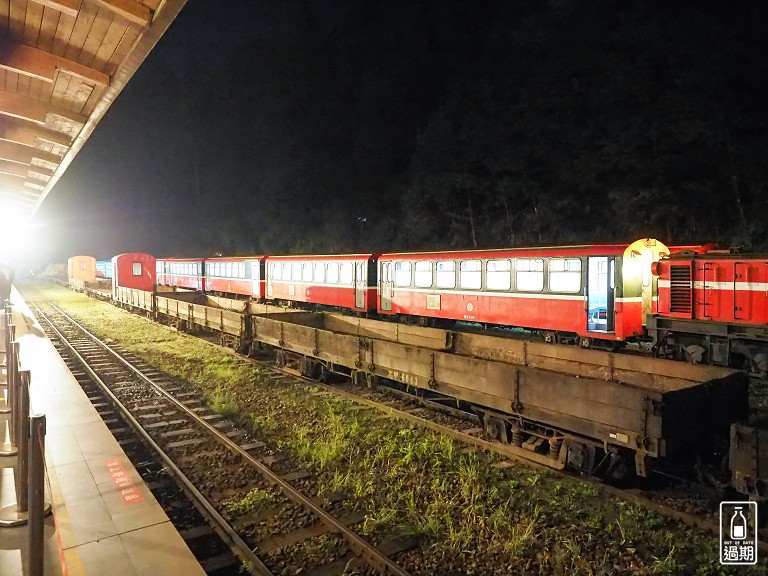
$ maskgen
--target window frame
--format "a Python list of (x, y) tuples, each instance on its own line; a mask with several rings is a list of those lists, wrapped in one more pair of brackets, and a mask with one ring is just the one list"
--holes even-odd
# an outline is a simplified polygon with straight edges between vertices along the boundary
[[(394, 287), (403, 288), (411, 287), (413, 282), (413, 267), (411, 261), (403, 260), (394, 260), (393, 277), (392, 279)], [(404, 274), (404, 268), (407, 266), (408, 283), (400, 283), (398, 276), (398, 273)]]
[[(437, 289), (448, 290), (455, 290), (457, 285), (456, 260), (436, 260), (435, 263), (435, 286)], [(452, 285), (448, 286), (442, 285), (439, 279), (441, 276), (441, 271), (437, 268), (442, 264), (451, 264), (452, 266), (451, 274), (452, 278)], [(447, 271), (442, 271), (442, 274), (447, 274)]]
[[(413, 271), (413, 285), (418, 288), (432, 288), (434, 283), (434, 268), (432, 260), (418, 260), (414, 262)], [(419, 282), (419, 274), (423, 275), (428, 272), (429, 276), (429, 282), (426, 284)], [(428, 265), (428, 270), (419, 270), (419, 266), (424, 264)]]
[(339, 262), (328, 262), (326, 272), (326, 277), (327, 283), (337, 285), (339, 284)]
[[(547, 278), (549, 291), (552, 292), (567, 294), (580, 294), (583, 288), (582, 275), (583, 266), (581, 258), (577, 257), (553, 257), (549, 259), (547, 270)], [(571, 289), (555, 288), (552, 285), (553, 275), (568, 275), (578, 279), (578, 285), (576, 290)], [(553, 270), (553, 264), (559, 264), (561, 261), (563, 264), (563, 270)], [(578, 263), (578, 270), (572, 270), (570, 264), (574, 262)]]
[[(513, 266), (510, 258), (494, 258), (485, 261), (485, 282), (486, 290), (497, 292), (507, 292), (512, 290), (513, 282), (512, 284)], [(505, 274), (507, 275), (508, 285), (507, 287), (500, 287), (492, 286), (490, 280), (490, 274), (497, 275)], [(489, 264), (495, 264), (497, 263), (506, 263), (508, 269), (499, 271), (497, 270), (489, 271)]]
[(355, 267), (353, 262), (349, 261), (341, 261), (339, 267), (339, 284), (343, 286), (350, 286), (354, 285), (354, 281)]
[[(526, 258), (515, 258), (515, 291), (519, 292), (540, 293), (544, 291), (545, 285), (544, 259), (540, 257)], [(539, 289), (525, 288), (520, 288), (521, 284), (525, 284), (525, 282), (520, 283), (521, 278), (520, 274), (540, 274), (541, 282), (541, 286)], [(520, 262), (537, 262), (536, 270), (530, 270), (530, 263), (527, 270), (520, 270)], [(541, 264), (541, 270), (538, 270), (538, 264)]]
[[(483, 270), (483, 262), (481, 258), (464, 259), (459, 261), (459, 278), (458, 282), (460, 290), (482, 290)], [(477, 287), (464, 285), (463, 278), (465, 274), (476, 274), (479, 280), (479, 284)], [(475, 263), (476, 262), (478, 266), (478, 270), (463, 270), (465, 264)]]

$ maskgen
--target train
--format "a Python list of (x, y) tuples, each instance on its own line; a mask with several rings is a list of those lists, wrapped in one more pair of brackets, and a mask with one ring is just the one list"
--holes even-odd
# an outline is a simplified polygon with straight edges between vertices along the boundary
[[(525, 329), (539, 333), (544, 341), (615, 350), (631, 342), (646, 342), (656, 356), (741, 369), (762, 378), (768, 377), (768, 254), (744, 254), (707, 245), (671, 247), (648, 237), (628, 244), (540, 247), (485, 250), (369, 254), (222, 257), (204, 258), (157, 258), (137, 253), (120, 254), (107, 263), (88, 256), (71, 257), (67, 265), (70, 284), (83, 287), (105, 276), (115, 287), (189, 291), (284, 305), (305, 310), (337, 309), (349, 314), (433, 327), (452, 328), (456, 322)], [(140, 263), (140, 275), (125, 263), (131, 258)]]
[[(256, 323), (249, 313), (231, 315), (195, 304), (195, 295), (220, 296), (247, 304), (279, 305), (308, 310), (337, 310), (354, 317), (394, 320), (414, 325), (452, 330), (456, 322), (529, 329), (541, 334), (545, 344), (566, 343), (612, 351), (632, 341), (648, 341), (657, 356), (737, 368), (751, 374), (765, 374), (767, 256), (739, 254), (705, 245), (669, 247), (654, 239), (643, 239), (627, 244), (565, 246), (485, 250), (368, 254), (191, 258), (156, 258), (148, 254), (128, 253), (114, 257), (111, 299), (119, 305), (172, 319), (176, 324), (206, 326), (224, 332), (242, 353), (251, 351), (242, 345)], [(678, 392), (664, 391), (667, 417), (664, 433), (680, 439), (730, 427), (730, 447), (724, 454), (731, 460), (732, 484), (742, 493), (761, 500), (768, 500), (768, 464), (761, 455), (768, 452), (768, 433), (747, 419), (747, 385), (721, 383)], [(596, 462), (592, 450), (631, 454), (636, 458), (638, 474), (645, 475), (645, 457), (664, 458), (664, 444), (637, 440), (637, 446), (622, 447), (628, 435), (622, 432), (608, 435), (600, 415), (580, 433), (573, 433), (572, 422), (544, 409), (538, 418), (514, 413), (515, 400), (506, 411), (470, 402), (490, 435), (510, 444), (520, 437), (540, 438), (553, 454), (559, 449), (551, 434), (568, 439), (564, 444), (568, 463)], [(687, 407), (697, 406), (696, 413), (723, 413), (725, 421), (701, 423), (684, 416)], [(655, 422), (661, 405), (649, 401), (644, 422)], [(456, 402), (467, 402), (482, 393), (478, 390), (456, 394)], [(372, 377), (357, 362), (347, 372), (352, 376)], [(302, 366), (327, 366), (311, 358), (304, 356)], [(612, 395), (600, 408), (612, 411)], [(670, 406), (675, 407), (674, 422), (669, 422)], [(618, 412), (627, 411), (624, 405), (615, 405)], [(360, 357), (367, 353), (361, 340)], [(722, 412), (726, 402), (733, 410)]]
[(471, 322), (485, 325), (518, 327), (539, 331), (547, 342), (573, 342), (581, 345), (614, 348), (645, 335), (645, 315), (656, 311), (658, 294), (656, 278), (651, 275), (651, 264), (674, 251), (655, 239), (643, 239), (629, 244), (568, 246), (444, 252), (196, 258), (156, 259), (156, 285), (177, 290), (188, 290), (274, 302), (307, 309), (332, 308), (355, 314), (429, 326), (449, 327), (456, 322)]

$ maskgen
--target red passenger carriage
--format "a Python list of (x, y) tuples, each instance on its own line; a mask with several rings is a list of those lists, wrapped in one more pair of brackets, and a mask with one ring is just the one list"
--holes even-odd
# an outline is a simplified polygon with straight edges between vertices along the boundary
[(226, 257), (206, 258), (204, 264), (204, 280), (207, 292), (215, 292), (226, 294), (242, 295), (256, 299), (264, 299), (265, 276), (264, 272), (266, 256), (251, 256), (249, 257)]
[(203, 274), (203, 267), (204, 259), (200, 258), (184, 259), (186, 258), (169, 258), (165, 259), (157, 259), (156, 264), (156, 269), (157, 285), (193, 290), (206, 291), (205, 280)]
[(123, 253), (112, 258), (113, 278), (112, 276), (113, 294), (115, 288), (119, 287), (135, 289), (151, 292), (154, 290), (156, 279), (156, 260), (154, 256), (144, 253)]
[(623, 341), (644, 335), (644, 314), (652, 311), (657, 287), (651, 273), (651, 263), (669, 250), (654, 239), (643, 239), (628, 245), (598, 245), (463, 251), (384, 254), (379, 259), (378, 313), (382, 315), (401, 315), (434, 324), (456, 320), (541, 330), (548, 342), (577, 337), (582, 346), (590, 346), (594, 339), (606, 341)]
[(266, 260), (266, 299), (284, 301), (304, 305), (321, 305), (346, 309), (362, 313), (376, 310), (376, 275), (375, 256), (371, 254), (354, 255), (302, 256), (269, 256)]

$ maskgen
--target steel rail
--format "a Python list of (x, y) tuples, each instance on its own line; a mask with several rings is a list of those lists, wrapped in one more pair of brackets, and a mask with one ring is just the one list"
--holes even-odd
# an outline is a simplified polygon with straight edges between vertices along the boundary
[(51, 303), (50, 305), (81, 331), (150, 386), (211, 434), (215, 439), (240, 456), (261, 473), (268, 481), (277, 486), (290, 499), (296, 503), (309, 509), (330, 531), (338, 533), (347, 541), (351, 550), (361, 557), (370, 565), (384, 575), (411, 576), (403, 569), (376, 548), (367, 542), (346, 526), (302, 494), (268, 467), (199, 416), (146, 376), (141, 371), (59, 308)]
[[(707, 531), (714, 535), (719, 535), (720, 526), (716, 523), (690, 513), (681, 511), (669, 506), (661, 504), (648, 497), (606, 484), (598, 479), (577, 475), (531, 458), (524, 454), (508, 450), (504, 445), (467, 434), (398, 409), (394, 408), (304, 376), (297, 370), (291, 368), (276, 366), (272, 363), (240, 355), (228, 348), (222, 348), (228, 353), (278, 373), (288, 375), (349, 400), (412, 423), (446, 435), (466, 444), (491, 451), (511, 460), (543, 470), (548, 470), (563, 478), (568, 478), (586, 482), (594, 486), (601, 493), (610, 495), (651, 510), (661, 515), (689, 526)], [(758, 540), (758, 548), (763, 553), (768, 553), (768, 541)], [(209, 342), (213, 346), (222, 347), (216, 343)], [(415, 402), (420, 400), (414, 396)]]
[[(35, 303), (30, 303), (41, 317), (46, 321), (59, 340), (66, 346), (72, 356), (77, 359), (92, 381), (97, 384), (119, 410), (121, 414), (132, 427), (161, 459), (180, 484), (182, 488), (193, 501), (204, 516), (212, 520), (213, 526), (216, 531), (223, 540), (228, 543), (233, 553), (245, 563), (249, 563), (259, 576), (273, 576), (272, 572), (263, 563), (202, 494), (155, 441), (149, 435), (123, 404), (113, 393), (77, 350), (73, 347), (66, 336), (62, 334), (49, 317)], [(81, 329), (81, 327), (55, 305), (49, 302), (50, 305)], [(83, 329), (88, 336), (94, 338), (91, 334)], [(95, 343), (102, 344), (97, 339)]]

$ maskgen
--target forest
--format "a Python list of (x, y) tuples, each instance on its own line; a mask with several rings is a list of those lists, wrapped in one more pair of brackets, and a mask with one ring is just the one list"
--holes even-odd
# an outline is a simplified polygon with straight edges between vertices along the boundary
[[(143, 169), (149, 176), (118, 207), (135, 212), (137, 222), (166, 230), (164, 236), (150, 237), (144, 250), (162, 255), (372, 251), (516, 246), (561, 243), (627, 242), (648, 235), (673, 244), (708, 242), (751, 249), (768, 248), (768, 73), (768, 44), (763, 26), (768, 10), (764, 2), (579, 1), (575, 0), (523, 1), (299, 2), (249, 3), (247, 17), (263, 23), (250, 35), (220, 29), (238, 41), (224, 62), (195, 54), (195, 34), (184, 29), (202, 8), (192, 2), (180, 16), (173, 46), (146, 64), (153, 78), (133, 81), (147, 111), (140, 137), (159, 146)], [(172, 180), (150, 177), (172, 165), (180, 171)], [(183, 197), (184, 225), (172, 221)]]

